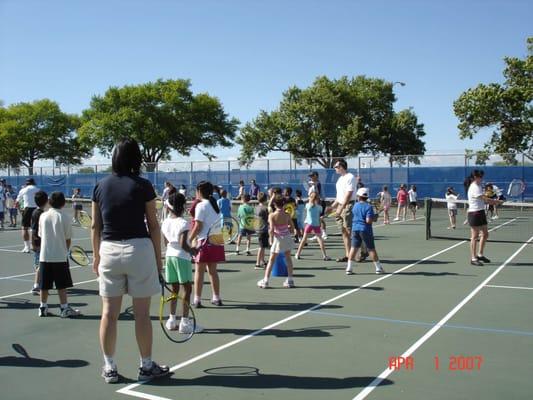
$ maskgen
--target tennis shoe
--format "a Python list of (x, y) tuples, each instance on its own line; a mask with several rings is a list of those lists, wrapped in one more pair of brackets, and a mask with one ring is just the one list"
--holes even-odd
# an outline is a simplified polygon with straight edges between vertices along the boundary
[(294, 288), (295, 286), (294, 281), (291, 279), (286, 279), (283, 284), (283, 287), (288, 288)]
[(317, 236), (316, 235), (308, 239), (310, 241), (316, 241), (317, 240)]
[(152, 368), (146, 369), (142, 367), (139, 368), (138, 377), (138, 381), (147, 381), (156, 378), (163, 377), (169, 374), (170, 370), (168, 366), (159, 366), (156, 362), (152, 362)]
[(477, 260), (482, 262), (489, 263), (491, 262), (490, 259), (489, 259), (482, 255), (478, 255), (477, 258)]
[(247, 256), (251, 256), (252, 255), (250, 251), (248, 250), (247, 249), (246, 254)]
[(80, 311), (69, 306), (61, 310), (61, 315), (60, 313), (61, 318), (69, 318), (76, 317), (80, 315), (81, 315)]
[(328, 238), (328, 236), (326, 232), (324, 231), (323, 230), (321, 237), (322, 235), (322, 239), (325, 240), (329, 239)]
[(324, 256), (323, 259), (323, 261), (331, 261), (331, 257), (327, 256)]
[(101, 376), (103, 377), (106, 383), (114, 383), (118, 382), (119, 378), (118, 372), (116, 368), (111, 369), (107, 369), (103, 366)]
[(392, 220), (394, 221), (399, 221), (400, 219), (401, 218), (397, 217)]
[(166, 321), (165, 325), (167, 330), (172, 331), (177, 329), (176, 319), (170, 319), (170, 318)]
[(194, 327), (194, 333), (199, 333), (203, 331), (203, 327), (196, 325), (195, 327), (193, 321), (189, 318), (182, 317), (180, 321), (179, 328), (179, 333), (182, 334), (191, 334), (193, 331), (193, 325)]
[(20, 251), (23, 253), (30, 253), (30, 249), (26, 246), (24, 246), (24, 248)]
[(38, 316), (41, 317), (47, 317), (48, 315), (48, 307), (39, 307), (39, 311)]
[(32, 290), (31, 288), (31, 293), (34, 295), (38, 296), (40, 294), (40, 290), (38, 286), (33, 286)]
[(268, 288), (269, 285), (268, 280), (264, 279), (262, 279), (257, 282), (257, 286), (260, 288), (264, 288), (262, 289)]
[(200, 301), (194, 301), (192, 305), (193, 305), (193, 307), (197, 309), (204, 308), (204, 307)]
[(301, 258), (301, 256), (297, 254), (296, 256), (295, 254), (295, 259), (298, 260), (302, 259)]
[(385, 272), (383, 268), (381, 267), (377, 267), (375, 271), (376, 274), (384, 274)]
[(350, 275), (354, 274), (352, 267), (346, 267), (345, 271), (346, 275)]
[(477, 259), (472, 259), (470, 262), (471, 265), (476, 266), (483, 266), (483, 263)]
[(221, 300), (222, 299), (218, 299), (216, 300), (212, 299), (211, 302), (211, 304), (218, 306), (223, 306), (223, 304)]

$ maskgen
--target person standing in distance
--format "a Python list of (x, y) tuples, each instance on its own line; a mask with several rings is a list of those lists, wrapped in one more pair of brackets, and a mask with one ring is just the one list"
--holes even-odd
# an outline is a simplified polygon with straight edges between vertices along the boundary
[(23, 202), (22, 219), (22, 235), (24, 246), (21, 252), (29, 253), (31, 246), (29, 230), (31, 226), (31, 217), (33, 212), (37, 207), (35, 201), (35, 195), (40, 189), (36, 186), (33, 178), (28, 178), (26, 181), (26, 186), (21, 189), (16, 199), (16, 206), (18, 207), (21, 201)]

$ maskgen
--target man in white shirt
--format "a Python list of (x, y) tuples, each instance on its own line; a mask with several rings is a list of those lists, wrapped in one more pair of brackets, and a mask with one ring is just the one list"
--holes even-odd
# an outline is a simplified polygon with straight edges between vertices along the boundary
[(37, 206), (35, 202), (35, 195), (40, 189), (36, 186), (33, 178), (28, 178), (26, 181), (26, 186), (21, 189), (16, 199), (16, 206), (18, 207), (22, 199), (24, 207), (22, 213), (22, 236), (24, 243), (24, 247), (21, 252), (27, 253), (31, 252), (30, 251), (31, 245), (30, 240), (29, 231), (31, 224), (31, 217), (33, 212)]
[(355, 201), (356, 183), (356, 179), (354, 175), (348, 172), (347, 167), (347, 162), (343, 159), (339, 159), (334, 163), (335, 172), (340, 176), (336, 184), (336, 198), (326, 212), (329, 213), (335, 209), (335, 217), (338, 224), (341, 229), (342, 233), (345, 251), (345, 256), (337, 259), (336, 262), (347, 262), (350, 249), (350, 240), (352, 220), (352, 208)]

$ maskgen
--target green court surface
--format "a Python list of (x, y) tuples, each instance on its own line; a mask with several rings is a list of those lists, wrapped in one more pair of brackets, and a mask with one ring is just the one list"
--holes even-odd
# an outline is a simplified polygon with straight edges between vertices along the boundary
[[(37, 316), (39, 298), (28, 293), (32, 283), (32, 255), (20, 253), (21, 241), (19, 231), (0, 231), (0, 315), (1, 321), (0, 368), (1, 398), (7, 400), (35, 398), (118, 399), (136, 398), (153, 399), (292, 399), (531, 399), (533, 391), (533, 223), (530, 219), (501, 218), (489, 224), (493, 241), (488, 244), (485, 254), (493, 261), (480, 268), (469, 265), (469, 243), (462, 240), (425, 239), (425, 222), (421, 212), (418, 220), (375, 226), (377, 248), (387, 274), (375, 276), (372, 262), (356, 263), (355, 275), (345, 276), (344, 264), (322, 261), (316, 242), (304, 249), (302, 260), (294, 260), (296, 289), (282, 289), (283, 277), (271, 278), (272, 288), (263, 290), (255, 287), (263, 272), (254, 270), (255, 257), (231, 254), (235, 247), (227, 246), (227, 263), (220, 265), (223, 307), (209, 306), (210, 287), (204, 286), (204, 308), (197, 311), (198, 321), (206, 330), (185, 344), (173, 344), (164, 337), (157, 320), (158, 297), (153, 297), (154, 360), (173, 366), (173, 376), (146, 384), (136, 383), (138, 359), (131, 312), (121, 314), (116, 358), (123, 381), (114, 385), (106, 385), (100, 376), (102, 362), (98, 338), (99, 308), (98, 285), (90, 267), (71, 267), (76, 287), (70, 291), (70, 303), (84, 312), (81, 318), (69, 320), (56, 317), (41, 318)], [(332, 258), (341, 256), (340, 236), (331, 234), (326, 242)], [(89, 232), (75, 226), (73, 243), (89, 248)], [(409, 358), (409, 368), (391, 369), (388, 363)], [(126, 295), (122, 304), (124, 311), (132, 302)], [(445, 218), (435, 218), (431, 224), (446, 223)], [(58, 304), (53, 291), (48, 304)]]

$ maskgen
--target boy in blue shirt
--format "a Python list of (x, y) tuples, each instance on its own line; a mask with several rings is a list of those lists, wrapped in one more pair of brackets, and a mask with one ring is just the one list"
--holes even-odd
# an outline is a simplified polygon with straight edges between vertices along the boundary
[(352, 211), (353, 213), (352, 225), (351, 246), (348, 259), (348, 263), (345, 271), (347, 275), (353, 274), (352, 267), (352, 263), (362, 243), (364, 242), (376, 268), (376, 274), (381, 274), (385, 272), (380, 262), (375, 248), (372, 224), (377, 220), (377, 216), (374, 212), (372, 205), (367, 202), (369, 194), (368, 188), (363, 187), (358, 189), (356, 194), (358, 198), (358, 202), (354, 206)]

